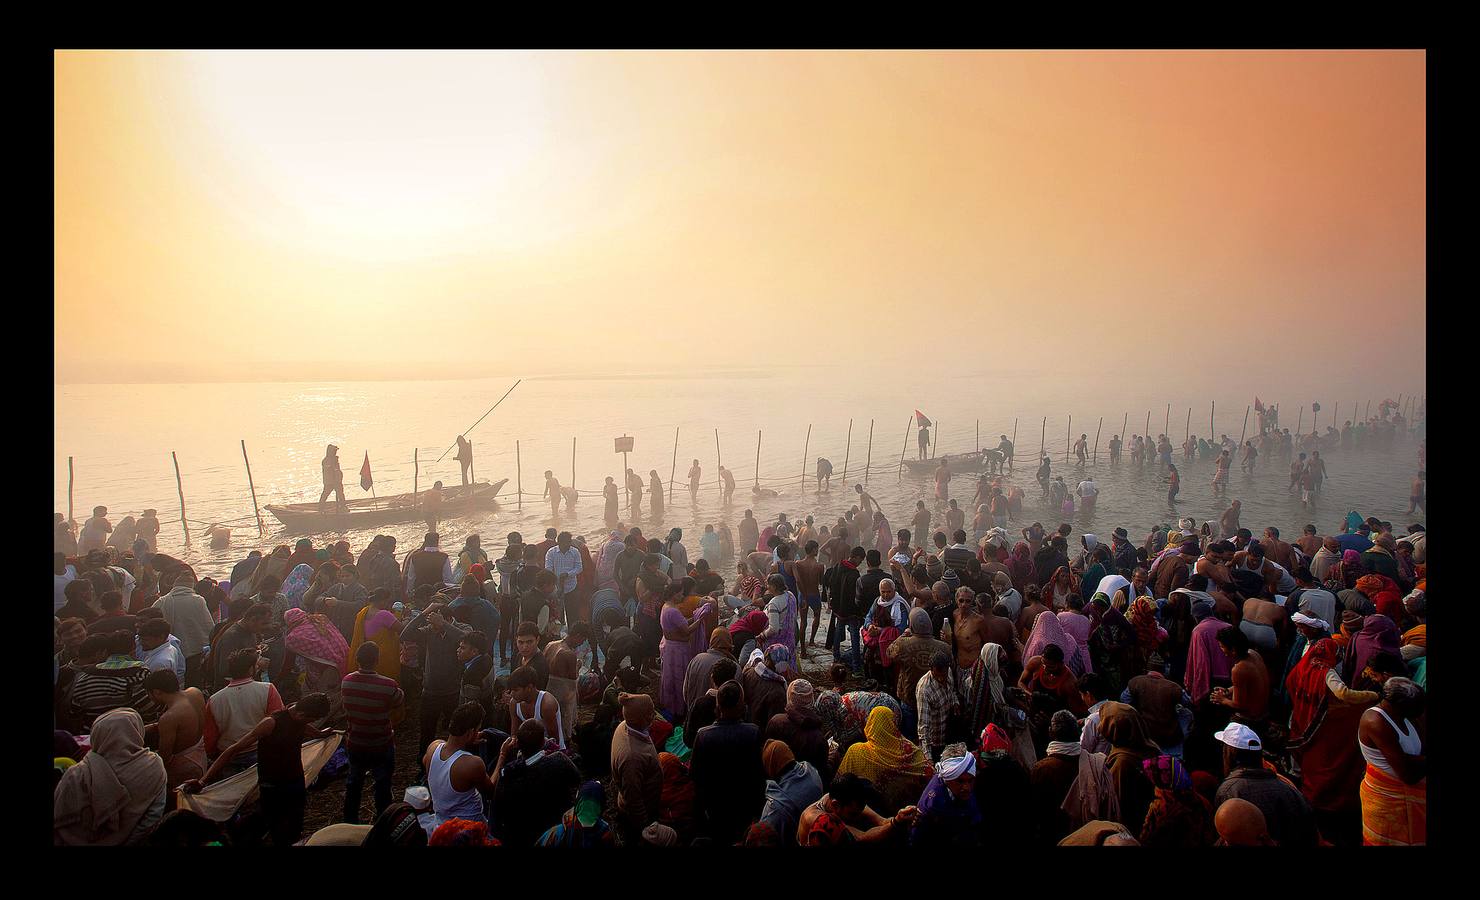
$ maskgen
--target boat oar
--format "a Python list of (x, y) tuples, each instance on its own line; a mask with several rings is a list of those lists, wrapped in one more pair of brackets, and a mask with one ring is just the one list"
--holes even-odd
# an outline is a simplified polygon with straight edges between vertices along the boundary
[[(463, 437), (472, 430), (506, 398), (523, 380), (518, 378), (515, 383), (497, 402), (466, 430), (458, 437)], [(456, 441), (453, 442), (436, 461), (439, 463), (456, 445)]]

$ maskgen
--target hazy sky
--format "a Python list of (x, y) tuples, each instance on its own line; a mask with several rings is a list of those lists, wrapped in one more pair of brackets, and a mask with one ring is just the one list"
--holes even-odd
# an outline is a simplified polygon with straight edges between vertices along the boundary
[(1419, 385), (1426, 359), (1425, 56), (1421, 53), (246, 53), (67, 53), (55, 55), (55, 376), (58, 381), (321, 379), (416, 377), (855, 362), (880, 354), (890, 370), (1033, 368), (1107, 377), (1150, 368), (1156, 378), (1228, 379), (1252, 370), (1303, 381), (1371, 375)]

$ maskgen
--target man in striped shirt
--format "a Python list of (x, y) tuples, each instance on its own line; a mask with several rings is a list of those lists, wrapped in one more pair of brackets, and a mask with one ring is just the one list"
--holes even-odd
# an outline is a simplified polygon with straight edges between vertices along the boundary
[(360, 804), (362, 789), (367, 772), (373, 777), (376, 816), (384, 811), (391, 801), (391, 782), (395, 766), (394, 735), (391, 719), (392, 712), (404, 702), (404, 696), (396, 681), (376, 672), (380, 654), (378, 645), (366, 641), (356, 652), (357, 670), (344, 677), (341, 692), (347, 717), (346, 747), (349, 763), (349, 771), (345, 788), (344, 823), (360, 824)]

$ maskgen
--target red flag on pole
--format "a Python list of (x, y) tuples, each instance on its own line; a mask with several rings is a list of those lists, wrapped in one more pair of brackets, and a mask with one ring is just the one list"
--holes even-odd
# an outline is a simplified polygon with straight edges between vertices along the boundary
[(918, 427), (931, 427), (933, 423), (922, 413), (916, 408), (915, 413), (917, 421)]
[(1257, 396), (1256, 396), (1255, 400), (1254, 405), (1255, 410), (1261, 412), (1265, 411), (1265, 408)]
[(360, 472), (360, 483), (363, 490), (370, 490), (373, 484), (369, 459), (367, 450)]

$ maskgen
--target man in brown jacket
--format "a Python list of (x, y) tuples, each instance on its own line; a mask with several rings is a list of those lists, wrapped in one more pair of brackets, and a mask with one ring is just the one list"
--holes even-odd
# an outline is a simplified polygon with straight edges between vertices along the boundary
[(1191, 573), (1191, 566), (1199, 556), (1198, 541), (1194, 538), (1188, 538), (1179, 546), (1178, 553), (1164, 558), (1158, 567), (1155, 584), (1155, 594), (1157, 598), (1168, 598), (1171, 592), (1186, 586)]
[(656, 714), (650, 695), (621, 693), (618, 698), (622, 708), (623, 722), (616, 727), (611, 744), (611, 782), (617, 793), (616, 803), (617, 813), (615, 822), (621, 844), (629, 846), (640, 846), (642, 829), (657, 819), (662, 789), (662, 774), (656, 749), (648, 732)]

